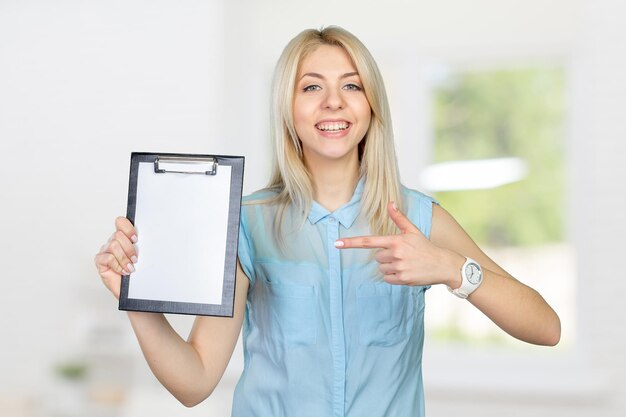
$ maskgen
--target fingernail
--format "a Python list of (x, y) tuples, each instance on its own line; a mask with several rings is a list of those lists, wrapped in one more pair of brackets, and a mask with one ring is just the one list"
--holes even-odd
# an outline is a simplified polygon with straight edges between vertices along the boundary
[(344, 246), (344, 242), (340, 240), (336, 240), (338, 241), (335, 241), (334, 246), (338, 248)]
[(127, 265), (127, 269), (133, 273), (135, 272), (135, 269), (131, 263), (130, 263), (128, 264)]
[(398, 208), (395, 202), (392, 202), (392, 207), (394, 211), (398, 211)]
[(131, 241), (134, 243), (137, 243), (138, 239), (136, 235), (134, 235), (131, 237)]
[(131, 256), (131, 260), (133, 263), (137, 263), (138, 259), (137, 256), (133, 256), (135, 255)]

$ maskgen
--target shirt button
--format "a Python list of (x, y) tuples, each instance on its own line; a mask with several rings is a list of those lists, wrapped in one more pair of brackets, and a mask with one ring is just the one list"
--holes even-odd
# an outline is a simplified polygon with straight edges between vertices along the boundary
[(334, 217), (330, 217), (329, 219), (329, 223), (333, 224), (335, 223), (335, 219)]

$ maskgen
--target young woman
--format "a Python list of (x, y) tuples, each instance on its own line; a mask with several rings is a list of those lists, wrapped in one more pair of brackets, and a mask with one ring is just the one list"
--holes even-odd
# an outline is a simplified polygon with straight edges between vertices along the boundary
[[(161, 314), (132, 312), (128, 314), (148, 364), (161, 383), (186, 406), (196, 405), (210, 395), (226, 368), (243, 323), (244, 370), (234, 395), (233, 416), (289, 416), (424, 416), (424, 406), (421, 367), (425, 289), (441, 283), (469, 301), (511, 336), (534, 344), (555, 345), (561, 336), (559, 318), (538, 293), (516, 280), (484, 254), (452, 217), (425, 194), (400, 186), (388, 105), (382, 79), (373, 58), (359, 40), (339, 27), (303, 31), (287, 45), (277, 65), (273, 87), (272, 120), (275, 155), (274, 171), (269, 187), (246, 198), (242, 210), (234, 319), (197, 317), (187, 342), (180, 337)], [(116, 231), (94, 260), (104, 284), (119, 298), (120, 274), (134, 271), (137, 235), (127, 218), (116, 219)]]

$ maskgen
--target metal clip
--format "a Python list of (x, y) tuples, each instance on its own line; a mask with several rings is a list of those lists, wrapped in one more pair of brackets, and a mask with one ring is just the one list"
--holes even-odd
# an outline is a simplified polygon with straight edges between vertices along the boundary
[(218, 163), (216, 158), (206, 157), (208, 158), (194, 157), (187, 158), (183, 157), (179, 157), (157, 156), (154, 162), (154, 173), (178, 173), (191, 174), (216, 175)]

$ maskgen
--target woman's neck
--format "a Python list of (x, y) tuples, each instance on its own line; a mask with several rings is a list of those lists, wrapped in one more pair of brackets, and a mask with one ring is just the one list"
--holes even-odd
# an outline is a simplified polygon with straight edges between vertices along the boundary
[(313, 164), (307, 167), (311, 173), (314, 189), (314, 200), (319, 204), (331, 212), (350, 201), (359, 180), (359, 169), (358, 160), (345, 164), (347, 163), (329, 163), (322, 166)]

